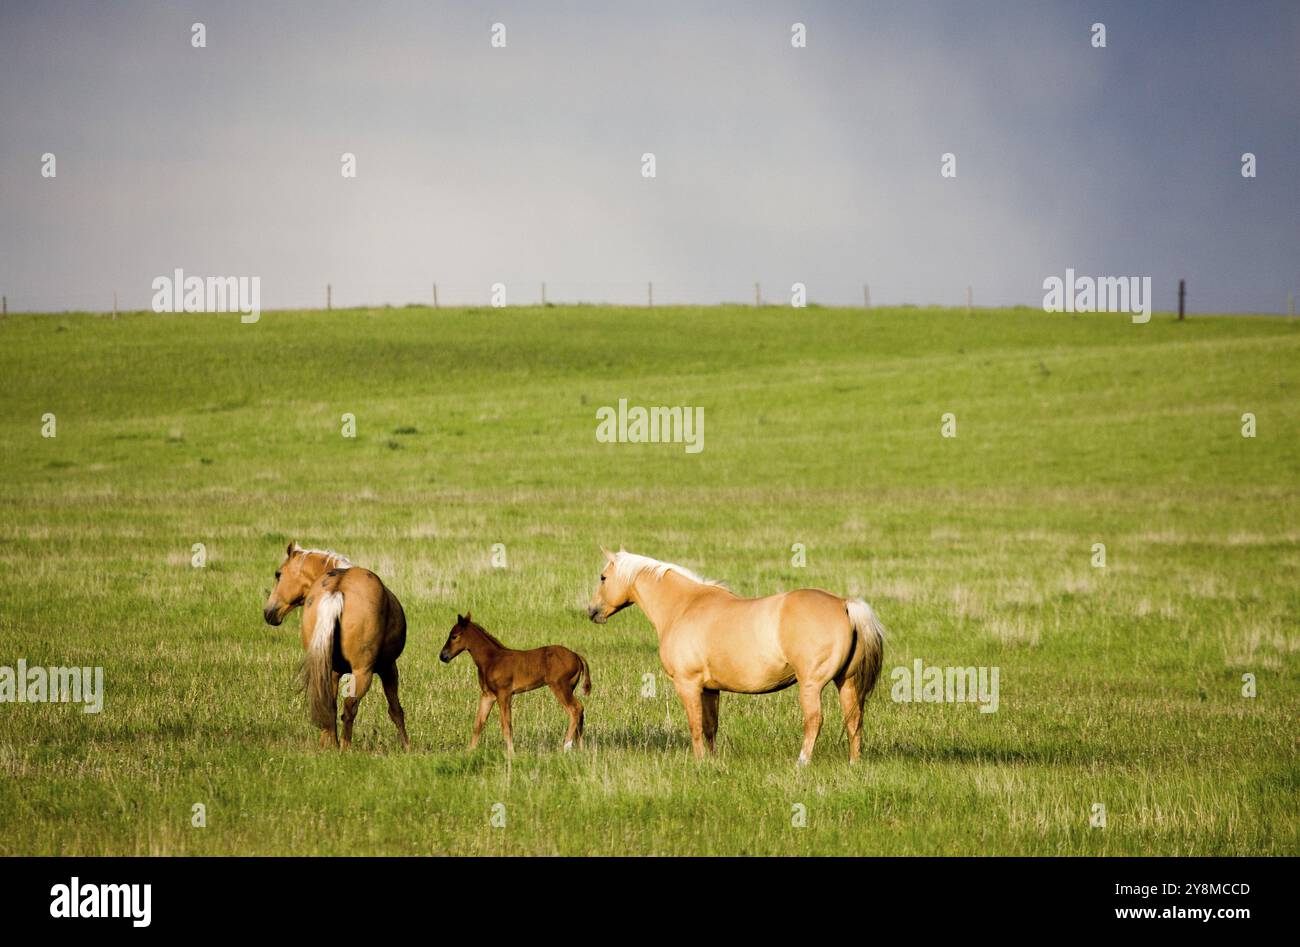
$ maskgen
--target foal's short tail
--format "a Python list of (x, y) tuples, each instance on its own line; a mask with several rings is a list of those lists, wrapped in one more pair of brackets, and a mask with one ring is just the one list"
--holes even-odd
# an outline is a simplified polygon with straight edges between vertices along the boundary
[(846, 602), (847, 612), (856, 637), (856, 647), (862, 649), (862, 659), (859, 669), (859, 693), (863, 697), (870, 693), (876, 684), (883, 661), (885, 628), (871, 606), (864, 599), (854, 599)]
[(580, 674), (583, 679), (583, 694), (590, 694), (592, 688), (590, 671), (586, 659), (581, 655), (577, 655), (580, 662)]
[(303, 669), (304, 684), (307, 694), (310, 720), (323, 730), (332, 730), (335, 726), (337, 710), (332, 678), (333, 672), (333, 653), (336, 630), (344, 607), (344, 598), (342, 592), (336, 590), (322, 594), (317, 607), (315, 626)]

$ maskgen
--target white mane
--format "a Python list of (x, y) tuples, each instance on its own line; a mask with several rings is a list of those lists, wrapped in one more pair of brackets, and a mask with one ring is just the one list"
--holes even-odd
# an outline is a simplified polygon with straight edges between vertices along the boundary
[(345, 556), (332, 550), (310, 549), (303, 549), (299, 550), (306, 556), (313, 555), (318, 555), (326, 558), (326, 567), (330, 569), (335, 568), (345, 569), (352, 568), (354, 564)]
[(624, 551), (615, 554), (613, 561), (616, 575), (626, 583), (631, 583), (639, 574), (648, 573), (658, 580), (670, 570), (696, 583), (722, 588), (727, 588), (724, 584), (718, 581), (703, 578), (691, 570), (679, 565)]

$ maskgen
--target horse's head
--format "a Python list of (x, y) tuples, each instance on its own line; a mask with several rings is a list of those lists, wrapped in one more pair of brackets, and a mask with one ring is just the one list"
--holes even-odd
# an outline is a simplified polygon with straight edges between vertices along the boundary
[(269, 625), (278, 626), (290, 611), (302, 603), (311, 585), (310, 579), (304, 572), (303, 568), (306, 558), (304, 550), (294, 541), (288, 545), (285, 559), (275, 573), (276, 585), (270, 593), (263, 610), (264, 618)]
[(471, 617), (468, 612), (464, 617), (458, 614), (456, 625), (452, 627), (446, 642), (438, 655), (443, 664), (449, 662), (468, 647), (468, 642), (465, 634), (472, 625)]
[(619, 555), (601, 547), (606, 559), (606, 564), (600, 575), (599, 585), (588, 606), (587, 613), (591, 621), (603, 625), (611, 616), (631, 604), (632, 580), (624, 571), (617, 568), (618, 556), (626, 551), (620, 547)]

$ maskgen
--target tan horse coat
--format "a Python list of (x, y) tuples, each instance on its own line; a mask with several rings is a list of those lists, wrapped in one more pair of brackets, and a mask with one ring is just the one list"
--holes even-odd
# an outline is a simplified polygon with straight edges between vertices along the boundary
[(875, 685), (883, 657), (883, 627), (866, 601), (846, 599), (821, 590), (805, 589), (753, 599), (744, 598), (679, 566), (628, 553), (604, 551), (608, 561), (587, 613), (598, 624), (630, 604), (639, 605), (659, 634), (659, 656), (687, 712), (695, 756), (714, 751), (721, 691), (754, 694), (770, 693), (798, 683), (804, 720), (804, 738), (798, 762), (809, 762), (821, 727), (821, 692), (830, 681), (836, 683), (848, 736), (850, 761), (860, 756), (863, 704)]
[(320, 728), (321, 746), (339, 746), (336, 722), (338, 689), (342, 674), (351, 672), (351, 686), (344, 700), (342, 747), (350, 747), (357, 708), (377, 673), (382, 680), (390, 715), (405, 749), (410, 746), (398, 693), (399, 677), (396, 662), (405, 647), (406, 621), (400, 602), (374, 573), (354, 566), (344, 557), (332, 552), (305, 550), (293, 542), (276, 574), (276, 585), (263, 608), (266, 623), (278, 626), (293, 608), (303, 606), (301, 637), (306, 656), (303, 671), (311, 720)]

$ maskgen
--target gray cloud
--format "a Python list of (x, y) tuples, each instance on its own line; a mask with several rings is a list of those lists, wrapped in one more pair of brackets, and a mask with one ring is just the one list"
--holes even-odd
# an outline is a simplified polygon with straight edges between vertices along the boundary
[[(866, 280), (877, 302), (960, 303), (969, 284), (982, 304), (1040, 303), (1042, 279), (1071, 265), (1082, 272), (1153, 275), (1158, 306), (1170, 307), (1177, 277), (1187, 276), (1196, 309), (1279, 312), (1300, 280), (1300, 101), (1296, 86), (1300, 9), (1293, 4), (1095, 4), (1087, 8), (1020, 3), (549, 4), (42, 4), (26, 10), (0, 7), (0, 201), (0, 280), (13, 308), (103, 308), (115, 287), (124, 306), (147, 307), (150, 280), (179, 266), (192, 273), (261, 275), (264, 306), (319, 305), (330, 280), (337, 304), (426, 301), (436, 278), (444, 301), (484, 302), (491, 282), (508, 282), (513, 302), (533, 299), (543, 279), (552, 299), (640, 301), (651, 278), (660, 301), (749, 300), (755, 279), (777, 300), (799, 279), (817, 302), (856, 303)], [(638, 160), (648, 150), (658, 157), (658, 179), (642, 180)], [(1259, 178), (1239, 177), (1241, 152), (1259, 155)], [(808, 24), (809, 48), (790, 48), (790, 23)], [(1108, 49), (1088, 46), (1092, 21), (1107, 23)], [(489, 26), (507, 23), (509, 48), (489, 48)], [(957, 180), (939, 178), (941, 153), (957, 154)], [(357, 154), (359, 178), (341, 179), (339, 155)], [(58, 179), (40, 178), (40, 154), (58, 155)], [(206, 23), (208, 48), (190, 48), (189, 25)]]

